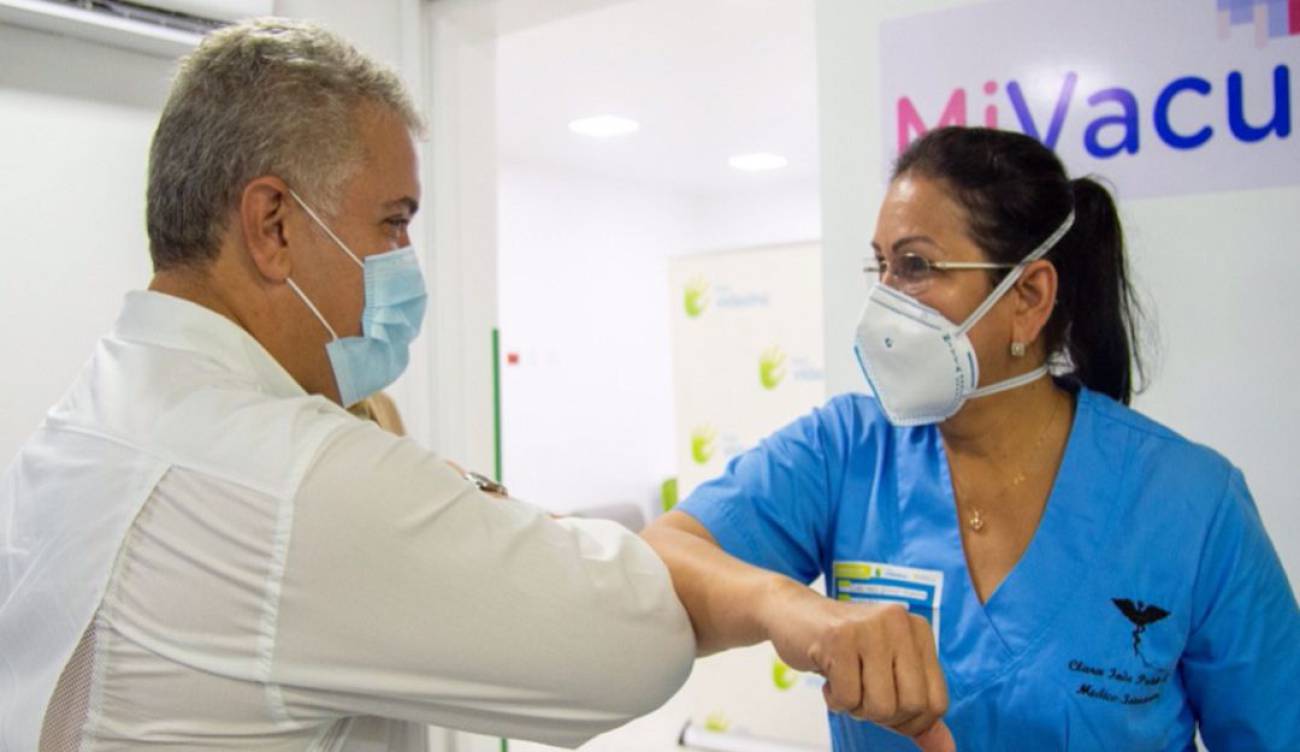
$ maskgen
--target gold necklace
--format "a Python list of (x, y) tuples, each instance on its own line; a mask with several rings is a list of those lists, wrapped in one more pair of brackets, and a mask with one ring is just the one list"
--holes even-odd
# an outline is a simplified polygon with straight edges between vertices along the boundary
[[(1059, 412), (1060, 403), (1057, 402), (1049, 419), (1044, 426), (1029, 453), (1031, 459), (1036, 456), (1044, 441)], [(967, 523), (972, 531), (979, 533), (985, 529), (986, 525), (982, 511), (972, 503), (968, 502), (970, 513)], [(996, 497), (1002, 498), (1027, 480), (1027, 475), (1024, 469), (1024, 465), (1020, 465), (1009, 483), (1004, 484)], [(955, 495), (960, 496), (961, 492), (956, 473), (952, 473)]]

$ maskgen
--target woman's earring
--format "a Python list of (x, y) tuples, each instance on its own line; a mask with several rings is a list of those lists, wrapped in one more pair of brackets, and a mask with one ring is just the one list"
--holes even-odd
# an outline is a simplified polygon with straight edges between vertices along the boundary
[(1010, 353), (1012, 357), (1017, 358), (1025, 357), (1026, 352), (1026, 347), (1025, 343), (1019, 342), (1012, 342), (1010, 346)]

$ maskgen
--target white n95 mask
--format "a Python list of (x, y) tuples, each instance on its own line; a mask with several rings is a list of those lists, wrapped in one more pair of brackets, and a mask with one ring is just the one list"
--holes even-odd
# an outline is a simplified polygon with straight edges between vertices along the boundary
[(938, 423), (957, 413), (967, 400), (1021, 387), (1048, 374), (1047, 365), (1008, 380), (980, 387), (978, 358), (967, 334), (1017, 281), (1028, 264), (1044, 256), (1070, 229), (1074, 221), (1073, 211), (1047, 239), (1017, 264), (972, 314), (960, 326), (909, 295), (877, 282), (873, 287), (862, 311), (856, 333), (854, 350), (861, 368), (889, 422), (902, 427)]

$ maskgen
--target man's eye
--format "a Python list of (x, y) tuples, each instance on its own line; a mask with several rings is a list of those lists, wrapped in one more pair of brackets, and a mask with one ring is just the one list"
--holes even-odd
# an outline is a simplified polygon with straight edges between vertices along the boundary
[(398, 231), (406, 229), (409, 225), (411, 220), (407, 218), (399, 217), (385, 219), (385, 224)]

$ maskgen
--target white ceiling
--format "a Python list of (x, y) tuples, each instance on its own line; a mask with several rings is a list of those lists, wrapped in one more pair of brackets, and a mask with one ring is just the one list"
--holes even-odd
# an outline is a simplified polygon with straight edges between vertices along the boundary
[[(813, 0), (628, 0), (499, 38), (497, 59), (498, 137), (502, 160), (628, 180), (700, 195), (731, 194), (749, 189), (815, 188), (818, 171), (816, 79)], [(627, 116), (641, 123), (638, 134), (599, 141), (571, 133), (567, 124), (575, 118), (603, 114)], [(789, 167), (770, 173), (742, 173), (728, 166), (729, 157), (748, 152), (773, 152), (789, 158)]]

